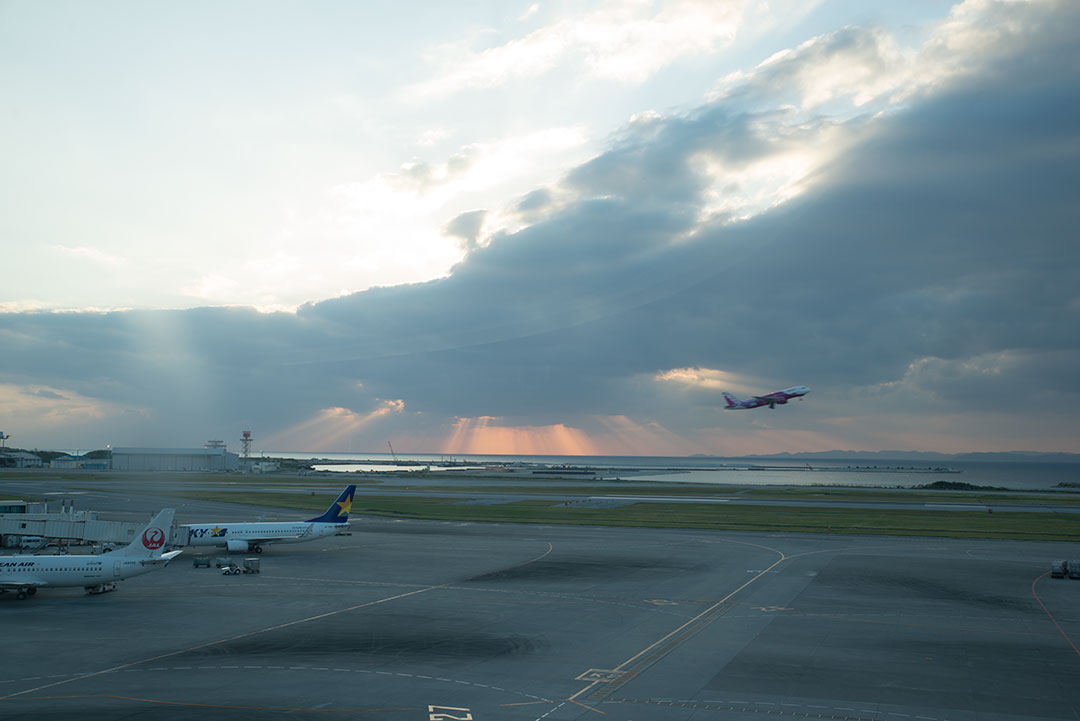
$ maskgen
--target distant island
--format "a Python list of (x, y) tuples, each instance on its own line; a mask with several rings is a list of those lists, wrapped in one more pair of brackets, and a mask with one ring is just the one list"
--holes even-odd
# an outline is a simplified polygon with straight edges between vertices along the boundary
[[(757, 454), (736, 457), (740, 459), (795, 460), (799, 461), (820, 460), (892, 460), (938, 462), (945, 461), (1038, 463), (1080, 463), (1080, 453), (1024, 451), (990, 452), (977, 452), (950, 454), (931, 452), (890, 450), (880, 451), (858, 451), (832, 450), (820, 452)], [(694, 457), (721, 457), (694, 453)]]

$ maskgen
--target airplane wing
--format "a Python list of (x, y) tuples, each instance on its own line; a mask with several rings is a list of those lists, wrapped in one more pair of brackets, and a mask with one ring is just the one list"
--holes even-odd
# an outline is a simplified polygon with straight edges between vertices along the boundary
[(0, 589), (23, 589), (41, 587), (47, 586), (49, 584), (36, 581), (4, 581), (0, 583)]
[(252, 545), (267, 546), (276, 542), (289, 541), (302, 538), (304, 534), (295, 534), (291, 535), (276, 535), (272, 537), (258, 538), (252, 538), (230, 539), (231, 540), (243, 541)]
[(246, 540), (249, 542), (254, 544), (267, 545), (285, 540), (296, 539), (302, 538), (303, 534), (295, 534), (291, 535), (279, 535), (272, 537), (257, 539), (238, 539), (241, 540)]
[(174, 558), (182, 553), (182, 549), (164, 553), (159, 557), (140, 560), (141, 565), (157, 565), (166, 564)]

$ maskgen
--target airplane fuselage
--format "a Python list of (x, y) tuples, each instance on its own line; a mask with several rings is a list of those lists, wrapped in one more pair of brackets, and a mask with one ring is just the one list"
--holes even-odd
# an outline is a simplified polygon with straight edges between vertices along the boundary
[(150, 572), (159, 566), (152, 563), (144, 563), (139, 559), (129, 558), (117, 553), (100, 556), (41, 556), (29, 555), (0, 557), (0, 584), (29, 584), (54, 587), (75, 586), (93, 586), (106, 582), (120, 580)]
[(199, 524), (187, 524), (183, 526), (189, 529), (188, 546), (211, 546), (228, 547), (231, 540), (234, 545), (242, 541), (252, 547), (267, 543), (298, 543), (333, 535), (348, 527), (348, 523), (329, 523), (308, 521), (306, 522), (250, 522)]
[(778, 405), (787, 404), (789, 400), (803, 397), (812, 390), (804, 385), (793, 387), (744, 400), (739, 400), (725, 392), (724, 394), (727, 399), (725, 410), (732, 410), (751, 409), (766, 406), (772, 408)]

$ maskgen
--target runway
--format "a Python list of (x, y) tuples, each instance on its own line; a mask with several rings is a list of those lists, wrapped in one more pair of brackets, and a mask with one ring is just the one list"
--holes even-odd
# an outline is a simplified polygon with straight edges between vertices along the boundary
[[(87, 597), (80, 588), (43, 590), (26, 602), (0, 596), (0, 617), (7, 649), (0, 663), (0, 715), (5, 719), (344, 719), (520, 721), (798, 718), (937, 721), (1076, 718), (1080, 712), (1080, 582), (1045, 578), (1050, 560), (1079, 554), (1067, 544), (1014, 542), (386, 520), (353, 517), (354, 535), (267, 549), (259, 576), (222, 576), (213, 569), (195, 569), (185, 553), (165, 570), (125, 581), (115, 593)], [(100, 494), (92, 506), (119, 516), (144, 514), (153, 498)], [(220, 516), (222, 505), (186, 501), (176, 521), (183, 524)], [(258, 510), (234, 506), (228, 518), (242, 520)]]

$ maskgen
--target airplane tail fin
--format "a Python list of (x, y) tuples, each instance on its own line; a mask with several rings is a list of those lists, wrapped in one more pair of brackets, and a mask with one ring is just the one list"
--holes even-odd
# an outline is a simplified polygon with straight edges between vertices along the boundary
[(356, 486), (354, 485), (349, 485), (330, 506), (325, 513), (318, 517), (309, 520), (309, 522), (342, 523), (347, 522), (351, 507)]
[(725, 399), (727, 408), (733, 408), (738, 404), (739, 400), (729, 392), (724, 391), (723, 395)]
[[(142, 529), (128, 546), (116, 552), (126, 557), (142, 559), (160, 559), (172, 532), (172, 526), (175, 510), (171, 508), (165, 508), (158, 512), (146, 527)], [(179, 554), (178, 550), (164, 555), (170, 558)]]

